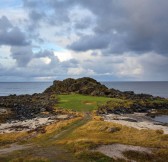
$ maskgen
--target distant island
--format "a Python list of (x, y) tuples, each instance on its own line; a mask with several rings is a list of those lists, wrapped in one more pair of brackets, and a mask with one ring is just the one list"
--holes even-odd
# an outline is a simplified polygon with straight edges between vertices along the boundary
[(0, 97), (0, 161), (47, 161), (67, 161), (71, 162), (80, 161), (101, 161), (105, 162), (116, 161), (128, 161), (132, 160), (137, 161), (166, 161), (168, 157), (168, 123), (161, 119), (168, 118), (168, 99), (161, 97), (155, 97), (149, 94), (136, 94), (132, 91), (127, 91), (123, 92), (115, 89), (110, 89), (94, 79), (87, 77), (77, 79), (69, 78), (62, 81), (54, 81), (52, 86), (48, 87), (43, 93), (36, 93), (32, 95), (13, 95)]

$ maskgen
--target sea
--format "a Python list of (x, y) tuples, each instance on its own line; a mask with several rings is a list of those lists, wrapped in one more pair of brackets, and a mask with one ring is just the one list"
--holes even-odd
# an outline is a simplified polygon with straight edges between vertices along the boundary
[[(135, 81), (137, 82), (103, 82), (101, 83), (107, 86), (107, 87), (117, 89), (123, 91), (133, 91), (136, 93), (140, 93), (151, 94), (155, 96), (158, 96), (168, 98), (168, 81), (158, 82), (139, 82)], [(27, 94), (40, 93), (44, 91), (47, 88), (52, 85), (52, 82), (0, 82), (0, 96), (7, 96), (13, 94), (19, 95), (23, 94)]]

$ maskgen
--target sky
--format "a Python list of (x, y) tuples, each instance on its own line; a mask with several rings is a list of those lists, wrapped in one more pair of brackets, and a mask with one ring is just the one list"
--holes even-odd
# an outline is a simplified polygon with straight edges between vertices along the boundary
[(0, 82), (17, 82), (46, 81), (61, 80), (67, 78), (92, 77), (100, 81), (168, 81), (168, 4), (168, 0), (77, 0), (0, 0)]

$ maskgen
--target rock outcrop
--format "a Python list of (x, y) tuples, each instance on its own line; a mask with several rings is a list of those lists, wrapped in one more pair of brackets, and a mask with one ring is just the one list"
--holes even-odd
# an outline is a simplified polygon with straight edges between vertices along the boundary
[(62, 94), (74, 92), (75, 93), (90, 95), (104, 95), (104, 93), (108, 91), (108, 88), (95, 80), (94, 79), (85, 77), (86, 78), (75, 79), (77, 80), (69, 78), (62, 81), (54, 81), (52, 86), (46, 89), (44, 93), (51, 93)]
[(60, 94), (64, 94), (75, 93), (87, 95), (98, 96), (102, 96), (114, 98), (131, 99), (151, 99), (155, 98), (151, 95), (145, 94), (136, 94), (132, 91), (121, 92), (121, 91), (114, 89), (110, 89), (93, 79), (88, 77), (84, 77), (84, 78), (75, 79), (69, 78), (62, 81), (57, 81), (59, 80), (54, 81), (52, 86), (51, 86), (44, 91), (44, 94), (48, 93)]
[(148, 115), (153, 114), (152, 111), (155, 110), (155, 114), (162, 114), (162, 111), (165, 115), (168, 110), (168, 100), (161, 99), (163, 100), (159, 103), (151, 101), (145, 101), (144, 99), (142, 104), (142, 100), (138, 100), (134, 101), (135, 100), (128, 100), (129, 104), (128, 106), (127, 101), (114, 105), (114, 101), (108, 101), (105, 105), (99, 106), (98, 110), (96, 111), (100, 114), (132, 114), (136, 112), (137, 113), (148, 113)]
[(147, 94), (136, 94), (132, 91), (121, 92), (121, 91), (114, 89), (110, 89), (104, 85), (91, 78), (87, 77), (83, 77), (85, 78), (73, 79), (69, 78), (62, 81), (54, 81), (52, 86), (48, 88), (44, 91), (44, 94), (65, 94), (76, 93), (86, 95), (97, 96), (101, 96), (119, 99), (121, 99), (122, 100), (110, 101), (105, 104), (106, 105), (99, 106), (98, 113), (101, 114), (105, 113), (110, 113), (121, 114), (138, 112), (141, 113), (145, 113), (149, 112), (153, 109), (162, 110), (168, 110), (168, 102), (166, 99), (159, 97), (155, 97), (151, 95)]

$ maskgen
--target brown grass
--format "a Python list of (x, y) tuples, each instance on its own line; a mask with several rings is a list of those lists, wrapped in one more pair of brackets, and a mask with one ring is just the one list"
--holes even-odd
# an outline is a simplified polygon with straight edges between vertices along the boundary
[(123, 153), (127, 158), (133, 160), (137, 162), (153, 162), (151, 161), (160, 162), (166, 162), (168, 158), (168, 150), (166, 149), (159, 149), (155, 151), (154, 150), (153, 154), (149, 154), (144, 152), (131, 151), (127, 151)]
[(29, 136), (29, 133), (25, 132), (11, 132), (13, 133), (0, 134), (0, 146), (4, 146), (3, 145), (12, 143), (16, 142), (25, 137)]
[(63, 121), (57, 122), (48, 126), (46, 126), (45, 131), (46, 129), (46, 134), (49, 134), (54, 132), (57, 131), (59, 132), (60, 131), (64, 128), (71, 124), (72, 123), (81, 119), (81, 117), (77, 117), (75, 118)]
[[(134, 128), (123, 126), (119, 124), (102, 121), (92, 120), (85, 125), (79, 128), (66, 138), (58, 142), (64, 144), (68, 144), (74, 151), (78, 151), (92, 147), (102, 144), (122, 143), (123, 144), (133, 145), (149, 147), (168, 148), (168, 143), (167, 136), (164, 135), (157, 131), (151, 130), (138, 130)], [(108, 128), (116, 128), (116, 126), (120, 130), (113, 133), (107, 132)]]
[[(67, 127), (72, 123), (81, 119), (82, 117), (82, 113), (80, 117), (79, 115), (81, 114), (76, 114), (79, 116), (75, 118), (73, 118), (68, 120), (58, 121), (50, 125), (46, 126), (42, 128), (40, 128), (40, 130), (44, 130), (43, 133), (41, 131), (35, 130), (30, 131), (26, 132), (14, 132), (10, 133), (0, 134), (0, 146), (5, 146), (3, 145), (10, 144), (16, 142), (25, 142), (29, 141), (30, 142), (34, 142), (40, 140), (40, 141), (44, 139), (44, 138), (47, 139), (49, 135), (55, 134), (60, 132), (62, 130)], [(36, 132), (36, 134), (35, 138), (32, 138), (31, 134), (33, 133)]]
[(9, 161), (12, 162), (51, 162), (47, 159), (38, 157), (28, 157), (24, 158), (17, 158)]

